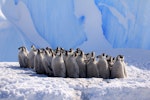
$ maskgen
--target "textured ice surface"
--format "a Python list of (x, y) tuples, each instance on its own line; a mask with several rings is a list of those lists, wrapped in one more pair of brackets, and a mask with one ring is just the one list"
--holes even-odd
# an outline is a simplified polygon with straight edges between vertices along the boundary
[(113, 47), (114, 48), (131, 48), (150, 49), (150, 44), (149, 35), (150, 31), (149, 27), (150, 19), (149, 21), (150, 15), (150, 7), (149, 9), (150, 1), (148, 0), (144, 1), (140, 0), (131, 0), (133, 1), (127, 0), (126, 1), (120, 0), (87, 0), (62, 0), (64, 1), (56, 0), (21, 0), (1, 0), (0, 3), (0, 61), (17, 61), (17, 47), (24, 45), (29, 49), (33, 43), (36, 47), (44, 47), (49, 46), (53, 48), (60, 46), (66, 49), (79, 47), (87, 52), (95, 51), (97, 53), (103, 50), (109, 49)]
[(141, 0), (118, 0), (95, 0), (95, 3), (99, 9), (102, 15), (102, 25), (103, 33), (109, 42), (110, 43), (111, 43), (113, 47), (117, 47), (122, 48), (120, 47), (127, 48), (125, 47), (135, 48), (139, 48), (150, 49), (149, 32), (150, 34), (149, 24), (150, 22), (149, 17), (150, 19), (150, 13), (148, 13), (150, 10), (149, 5), (150, 7), (150, 1), (148, 0), (145, 1)]

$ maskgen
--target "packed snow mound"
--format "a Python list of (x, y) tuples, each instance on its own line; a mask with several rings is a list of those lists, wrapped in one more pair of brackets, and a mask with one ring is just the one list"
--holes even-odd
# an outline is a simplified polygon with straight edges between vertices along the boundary
[(128, 100), (132, 99), (137, 100), (149, 100), (150, 96), (149, 94), (150, 88), (150, 69), (149, 64), (150, 66), (150, 60), (149, 51), (135, 50), (122, 50), (118, 49), (116, 50), (111, 50), (111, 52), (107, 51), (106, 50), (107, 54), (111, 54), (117, 55), (115, 54), (121, 53), (125, 55), (127, 66), (126, 65), (128, 76), (128, 78), (122, 79), (112, 79), (90, 78), (66, 78), (48, 77), (44, 75), (41, 75), (37, 74), (31, 69), (20, 68), (18, 62), (1, 62), (0, 65), (0, 99), (5, 100), (19, 99), (26, 100), (47, 100), (51, 99), (60, 100), (104, 100), (104, 99), (108, 100), (112, 99), (117, 100), (121, 99), (122, 100)]

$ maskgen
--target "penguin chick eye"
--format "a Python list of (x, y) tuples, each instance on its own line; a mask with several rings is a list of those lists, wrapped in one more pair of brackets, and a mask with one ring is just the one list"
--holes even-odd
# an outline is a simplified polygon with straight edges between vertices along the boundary
[(22, 48), (20, 47), (17, 49), (20, 50)]
[(115, 60), (115, 58), (112, 59)]
[(50, 48), (46, 47), (46, 51), (47, 50)]
[(96, 59), (94, 58), (91, 60), (94, 61)]
[(102, 56), (105, 56), (105, 53), (102, 53)]
[(120, 58), (123, 59), (124, 58), (123, 55), (120, 55)]

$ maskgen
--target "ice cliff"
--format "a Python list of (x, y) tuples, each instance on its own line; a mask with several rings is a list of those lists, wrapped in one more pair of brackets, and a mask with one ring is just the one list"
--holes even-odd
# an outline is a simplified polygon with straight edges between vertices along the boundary
[(102, 50), (113, 48), (133, 48), (150, 49), (149, 31), (150, 31), (149, 27), (150, 22), (149, 18), (150, 18), (149, 8), (150, 2), (149, 0), (141, 1), (143, 0), (131, 0), (133, 1), (127, 0), (126, 1), (120, 0), (62, 0), (64, 1), (58, 0), (1, 0), (0, 3), (0, 61), (17, 61), (17, 48), (23, 45), (29, 48), (33, 43), (37, 47), (44, 47), (49, 46), (55, 48), (58, 46), (64, 47), (65, 49), (81, 47), (80, 48), (87, 52), (94, 51), (98, 53)]

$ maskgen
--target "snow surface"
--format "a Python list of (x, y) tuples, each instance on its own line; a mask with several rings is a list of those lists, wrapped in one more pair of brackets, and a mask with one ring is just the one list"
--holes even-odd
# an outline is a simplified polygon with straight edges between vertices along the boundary
[(150, 51), (143, 50), (129, 49), (111, 49), (113, 50), (108, 50), (104, 52), (113, 56), (120, 54), (126, 55), (125, 56), (125, 61), (127, 65), (126, 68), (127, 68), (128, 78), (124, 79), (108, 79), (104, 80), (100, 78), (64, 78), (48, 77), (44, 75), (41, 75), (37, 74), (31, 69), (20, 68), (18, 62), (0, 62), (0, 99), (3, 100), (36, 100), (111, 100), (149, 100), (150, 98), (150, 94), (149, 96), (150, 90)]
[[(150, 19), (150, 1), (148, 0), (85, 0), (41, 0), (0, 0), (0, 61), (17, 61), (15, 62), (0, 62), (0, 100), (63, 100), (126, 100), (150, 100), (150, 50), (150, 43), (149, 36), (150, 31), (149, 26), (150, 22), (149, 17)], [(128, 78), (124, 79), (110, 79), (104, 80), (100, 78), (64, 78), (48, 77), (44, 75), (38, 75), (31, 69), (20, 68), (17, 59), (17, 54), (18, 52), (17, 48), (23, 45), (29, 49), (32, 44), (39, 48), (49, 46), (53, 48), (60, 46), (66, 49), (79, 47), (86, 52), (94, 51), (97, 55), (104, 52), (115, 57), (119, 54), (125, 55), (125, 61), (127, 65)], [(112, 49), (114, 48), (140, 48), (138, 49)], [(149, 49), (147, 50), (139, 50), (141, 49)]]

